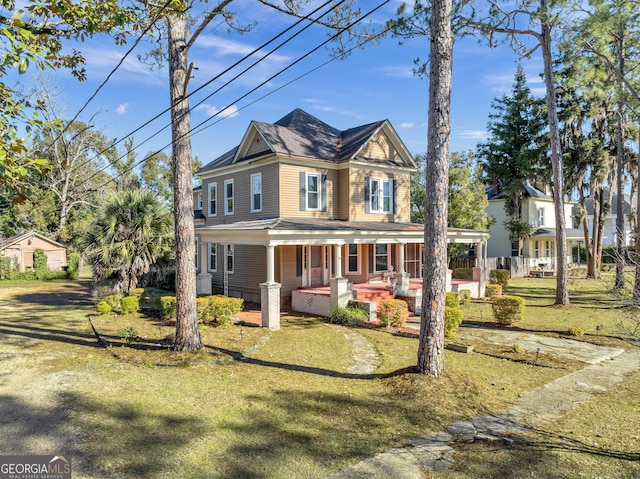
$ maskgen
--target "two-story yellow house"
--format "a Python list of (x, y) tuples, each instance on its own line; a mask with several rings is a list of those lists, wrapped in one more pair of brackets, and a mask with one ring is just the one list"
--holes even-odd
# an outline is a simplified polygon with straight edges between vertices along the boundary
[[(311, 312), (328, 311), (335, 305), (345, 305), (352, 298), (351, 285), (382, 277), (392, 271), (398, 287), (408, 289), (409, 278), (422, 278), (423, 225), (410, 223), (410, 174), (416, 170), (416, 164), (390, 123), (385, 120), (342, 131), (334, 128), (300, 109), (296, 109), (273, 124), (252, 121), (238, 146), (197, 171), (203, 185), (194, 195), (197, 213), (195, 223), (198, 246), (198, 291), (204, 293), (216, 291), (262, 304), (263, 326), (278, 329), (281, 302), (292, 302), (295, 309)], [(331, 289), (325, 306), (297, 303), (293, 293), (299, 289), (325, 285)], [(486, 239), (487, 233), (467, 230), (449, 230), (449, 241), (479, 244)]]

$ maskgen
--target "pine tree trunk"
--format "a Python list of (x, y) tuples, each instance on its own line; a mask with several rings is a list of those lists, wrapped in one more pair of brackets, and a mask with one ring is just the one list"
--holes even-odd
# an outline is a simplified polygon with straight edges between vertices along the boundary
[(186, 97), (188, 78), (188, 60), (186, 47), (187, 23), (185, 16), (171, 15), (166, 17), (168, 40), (168, 46), (172, 129), (173, 159), (175, 238), (176, 258), (175, 262), (176, 278), (176, 335), (174, 350), (191, 351), (200, 349), (201, 341), (198, 325), (196, 307), (195, 249), (195, 238), (193, 220), (192, 169), (191, 152), (189, 103)]
[(430, 67), (428, 129), (428, 142), (426, 166), (426, 188), (423, 289), (420, 336), (418, 354), (418, 369), (420, 373), (440, 377), (444, 371), (444, 314), (447, 266), (448, 171), (449, 167), (450, 105), (452, 70), (453, 35), (451, 26), (452, 0), (433, 0), (430, 30)]
[(617, 195), (616, 202), (616, 271), (614, 287), (615, 290), (622, 290), (625, 284), (624, 271), (625, 262), (624, 245), (624, 221), (625, 221), (623, 208), (624, 190), (624, 161), (623, 120), (623, 112), (624, 106), (619, 102), (618, 109), (617, 142), (616, 167), (616, 182), (617, 180), (616, 191)]
[[(638, 136), (638, 169), (636, 179), (637, 183), (636, 212), (635, 244), (635, 277), (633, 293), (633, 300), (636, 305), (640, 305), (640, 129), (639, 127)], [(638, 122), (640, 127), (640, 119), (639, 117)]]
[[(556, 275), (557, 280), (556, 287), (556, 297), (555, 304), (564, 305), (569, 304), (568, 285), (567, 251), (566, 236), (566, 227), (564, 205), (564, 183), (563, 160), (560, 145), (559, 124), (557, 112), (556, 98), (551, 49), (551, 36), (549, 18), (545, 14), (542, 18), (541, 50), (543, 58), (546, 89), (546, 102), (548, 111), (552, 169), (553, 175), (553, 192), (556, 222), (556, 254), (557, 258)], [(542, 0), (540, 4), (542, 9), (546, 14), (547, 8), (546, 0)]]

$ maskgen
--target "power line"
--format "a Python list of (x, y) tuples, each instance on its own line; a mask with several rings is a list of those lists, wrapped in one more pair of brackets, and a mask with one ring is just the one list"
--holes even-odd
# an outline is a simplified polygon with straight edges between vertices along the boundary
[[(177, 138), (180, 139), (193, 134), (199, 133), (209, 127), (200, 128), (204, 125), (227, 110), (236, 103), (242, 100), (266, 84), (279, 76), (321, 48), (364, 19), (391, 1), (385, 0), (377, 6), (348, 25), (344, 27), (335, 34), (330, 37), (269, 78), (247, 92), (202, 122), (190, 129), (190, 131)], [(121, 177), (123, 174), (128, 173), (159, 153), (172, 146), (173, 141), (145, 158), (144, 158), (122, 172), (106, 181), (99, 187), (103, 187)], [(347, 51), (350, 52), (386, 33), (389, 29), (384, 29), (386, 30)], [(313, 69), (314, 71), (330, 63), (336, 59), (334, 58)], [(310, 73), (308, 72), (287, 84), (288, 85)], [(275, 91), (263, 96), (263, 98), (279, 90)], [(258, 99), (249, 104), (253, 104), (261, 99)], [(201, 130), (196, 131), (199, 127)], [(248, 106), (247, 104), (243, 109)]]
[[(230, 66), (187, 95), (188, 98), (195, 94), (221, 77), (265, 47), (279, 38), (303, 22), (310, 19), (312, 23), (310, 23), (302, 29), (291, 36), (254, 63), (238, 75), (221, 86), (216, 92), (218, 92), (262, 61), (303, 32), (332, 10), (335, 6), (339, 6), (347, 0), (342, 0), (314, 20), (310, 17), (332, 2), (332, 0), (327, 0), (326, 2), (295, 22), (284, 30), (247, 54)], [(72, 173), (85, 166), (98, 157), (152, 123), (171, 110), (173, 104), (135, 129), (97, 153), (86, 161), (73, 169)], [(159, 134), (172, 124), (169, 123), (135, 146), (132, 150), (136, 150)], [(118, 161), (126, 156), (125, 154), (118, 157), (99, 170), (96, 175), (113, 165)], [(200, 106), (201, 102), (195, 106)]]

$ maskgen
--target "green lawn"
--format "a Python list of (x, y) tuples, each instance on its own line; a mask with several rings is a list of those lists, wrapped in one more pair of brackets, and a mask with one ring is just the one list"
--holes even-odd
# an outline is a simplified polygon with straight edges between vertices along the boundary
[[(389, 375), (416, 362), (417, 340), (370, 329), (360, 329), (381, 355), (380, 367), (369, 377), (357, 378), (345, 372), (352, 363), (351, 346), (341, 332), (314, 318), (283, 317), (282, 330), (270, 333), (265, 343), (244, 359), (211, 364), (199, 357), (190, 367), (155, 367), (156, 359), (131, 362), (121, 347), (98, 348), (86, 316), (93, 310), (85, 282), (56, 282), (48, 283), (0, 283), (0, 330), (4, 334), (0, 349), (5, 380), (0, 384), (0, 448), (5, 454), (48, 453), (53, 451), (71, 455), (74, 465), (74, 478), (113, 477), (138, 478), (319, 478), (390, 448), (405, 445), (411, 438), (444, 429), (450, 422), (482, 413), (499, 411), (525, 392), (567, 373), (563, 370), (537, 367), (477, 354), (446, 353), (446, 376), (436, 379), (413, 374)], [(210, 328), (203, 336), (207, 351), (244, 351), (265, 340), (266, 331), (256, 328), (240, 336), (239, 327), (221, 330)], [(529, 312), (551, 310), (534, 288), (548, 283), (526, 284), (532, 297)], [(129, 319), (102, 319), (95, 324), (106, 331), (118, 330)], [(623, 434), (610, 445), (622, 450), (638, 445), (630, 434)], [(552, 329), (534, 314), (525, 320), (527, 327)], [(636, 392), (617, 389), (616, 405)], [(159, 327), (146, 322), (145, 336)], [(576, 304), (564, 312), (587, 309)], [(599, 416), (585, 412), (594, 423)], [(143, 331), (136, 319), (130, 323)], [(615, 416), (615, 408), (606, 412)]]

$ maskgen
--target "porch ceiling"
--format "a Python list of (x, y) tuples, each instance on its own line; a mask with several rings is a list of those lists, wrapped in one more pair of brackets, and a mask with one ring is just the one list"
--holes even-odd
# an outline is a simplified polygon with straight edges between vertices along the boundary
[[(369, 244), (376, 243), (422, 243), (424, 239), (424, 225), (412, 223), (356, 222), (336, 220), (274, 218), (250, 221), (246, 221), (202, 227), (196, 225), (196, 233), (200, 235), (202, 240), (208, 242), (278, 246), (283, 245)], [(483, 231), (456, 229), (448, 228), (448, 243), (474, 243), (486, 241), (489, 236), (488, 232)]]

